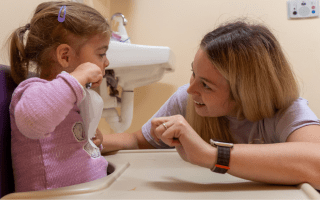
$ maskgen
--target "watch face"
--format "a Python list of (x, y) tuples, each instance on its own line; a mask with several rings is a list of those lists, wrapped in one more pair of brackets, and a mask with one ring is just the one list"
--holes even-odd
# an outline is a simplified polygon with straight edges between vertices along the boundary
[(233, 147), (233, 144), (231, 143), (227, 143), (215, 141), (211, 139), (210, 140), (210, 144), (212, 145), (219, 146), (223, 146), (231, 148)]

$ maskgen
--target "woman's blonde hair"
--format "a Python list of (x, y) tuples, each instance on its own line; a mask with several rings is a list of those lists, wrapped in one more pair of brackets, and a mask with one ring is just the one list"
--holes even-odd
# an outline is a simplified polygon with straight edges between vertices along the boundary
[[(111, 30), (109, 25), (105, 18), (96, 10), (84, 4), (73, 2), (59, 2), (53, 1), (39, 4), (36, 9), (30, 23), (25, 26), (20, 27), (13, 32), (8, 40), (10, 47), (9, 53), (12, 77), (17, 84), (18, 84), (26, 79), (29, 71), (30, 66), (35, 66), (37, 75), (39, 75), (42, 70), (50, 72), (44, 76), (49, 76), (52, 67), (55, 62), (51, 53), (61, 44), (67, 44), (76, 50), (78, 54), (81, 47), (90, 37), (101, 33), (106, 35), (106, 37), (110, 37), (111, 33)], [(62, 22), (57, 21), (61, 6), (66, 6), (66, 11), (65, 20)], [(64, 10), (61, 11), (60, 17), (64, 16)], [(27, 37), (24, 34), (29, 30)], [(26, 37), (26, 43), (24, 41)]]
[[(214, 67), (225, 77), (229, 84), (230, 88), (230, 100), (236, 101), (236, 111), (238, 120), (246, 119), (253, 122), (272, 117), (278, 112), (281, 112), (288, 108), (299, 96), (299, 89), (293, 72), (284, 54), (278, 41), (268, 28), (262, 25), (249, 23), (241, 20), (223, 25), (205, 35), (200, 44), (200, 48), (206, 52)], [(217, 117), (201, 117), (195, 111), (191, 97), (189, 96), (187, 112), (187, 120), (195, 130), (208, 143), (210, 138), (230, 142), (235, 142), (230, 134), (229, 125), (229, 121), (225, 116)]]

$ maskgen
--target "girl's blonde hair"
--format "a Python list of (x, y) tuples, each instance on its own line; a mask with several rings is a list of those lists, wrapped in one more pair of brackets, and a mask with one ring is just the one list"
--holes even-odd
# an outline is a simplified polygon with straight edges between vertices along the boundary
[[(281, 112), (288, 108), (299, 96), (299, 89), (293, 72), (277, 40), (267, 27), (256, 24), (252, 24), (242, 21), (235, 21), (221, 26), (205, 35), (200, 44), (200, 48), (205, 51), (214, 66), (226, 79), (230, 86), (230, 100), (234, 100), (237, 106), (236, 111), (238, 120), (246, 119), (253, 122), (272, 117), (278, 112)], [(229, 125), (229, 121), (225, 116), (217, 117), (201, 117), (195, 111), (191, 97), (189, 96), (186, 119), (201, 137), (208, 142), (210, 138), (229, 142), (235, 142), (230, 134)]]
[[(35, 66), (37, 75), (38, 75), (43, 71), (50, 72), (55, 61), (52, 54), (60, 44), (69, 44), (78, 54), (81, 47), (90, 37), (101, 33), (106, 35), (106, 37), (110, 37), (111, 33), (111, 30), (109, 25), (105, 18), (96, 10), (84, 4), (73, 2), (58, 2), (54, 1), (42, 3), (37, 7), (30, 23), (25, 26), (20, 27), (13, 32), (8, 40), (10, 47), (10, 59), (11, 71), (14, 81), (18, 84), (26, 79), (29, 71), (30, 66)], [(58, 17), (61, 6), (66, 6), (66, 10), (65, 21), (61, 22), (58, 21)], [(63, 17), (64, 11), (63, 9), (59, 17)], [(26, 38), (25, 34), (28, 29), (29, 31)], [(46, 76), (50, 76), (49, 72)]]

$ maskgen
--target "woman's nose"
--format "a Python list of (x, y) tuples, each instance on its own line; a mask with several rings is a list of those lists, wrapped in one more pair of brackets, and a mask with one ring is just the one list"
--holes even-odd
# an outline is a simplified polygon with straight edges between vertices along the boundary
[(197, 84), (194, 78), (195, 77), (191, 77), (190, 80), (190, 85), (188, 89), (187, 90), (188, 94), (199, 95), (201, 94), (198, 92), (196, 84)]

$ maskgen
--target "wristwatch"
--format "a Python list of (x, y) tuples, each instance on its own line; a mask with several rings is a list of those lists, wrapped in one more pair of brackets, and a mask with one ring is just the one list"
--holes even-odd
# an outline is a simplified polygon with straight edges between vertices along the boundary
[(226, 173), (229, 168), (230, 155), (230, 151), (232, 147), (233, 149), (233, 144), (231, 143), (226, 143), (215, 141), (211, 139), (210, 140), (210, 144), (215, 147), (217, 147), (218, 152), (217, 161), (213, 168), (212, 167), (211, 171), (223, 174)]

